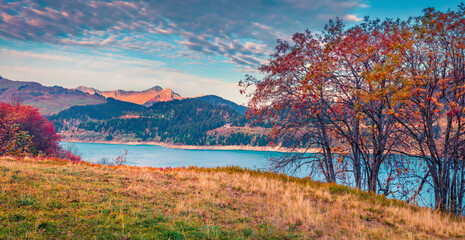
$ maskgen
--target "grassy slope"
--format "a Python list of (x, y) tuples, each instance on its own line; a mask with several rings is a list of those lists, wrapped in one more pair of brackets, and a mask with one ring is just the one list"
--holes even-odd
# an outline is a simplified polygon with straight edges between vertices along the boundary
[(449, 216), (443, 216), (433, 210), (409, 206), (401, 202), (336, 185), (318, 183), (274, 174), (260, 173), (232, 168), (220, 169), (187, 169), (161, 170), (153, 168), (123, 167), (107, 167), (85, 163), (76, 164), (63, 161), (28, 159), (16, 160), (0, 157), (0, 239), (18, 238), (37, 239), (61, 238), (134, 239), (307, 239), (311, 238), (334, 239), (354, 238), (369, 239), (414, 239), (459, 238), (465, 235), (465, 222)]

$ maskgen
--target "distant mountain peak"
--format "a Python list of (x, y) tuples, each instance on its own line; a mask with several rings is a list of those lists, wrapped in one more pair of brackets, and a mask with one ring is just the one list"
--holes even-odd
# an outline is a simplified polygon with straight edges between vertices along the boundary
[(155, 86), (147, 90), (154, 90), (158, 92), (163, 90), (163, 88), (157, 85), (158, 86)]
[(48, 87), (49, 86), (44, 86), (36, 82), (14, 81), (3, 78), (0, 78), (0, 102), (11, 102), (16, 100), (20, 100), (25, 104), (29, 104), (38, 107), (40, 112), (45, 115), (49, 115), (68, 108), (75, 105), (87, 105), (105, 103), (106, 99), (100, 96), (93, 96), (74, 89), (69, 89), (58, 86)]
[(111, 97), (121, 101), (125, 101), (142, 105), (149, 106), (156, 102), (160, 102), (169, 101), (176, 99), (183, 99), (179, 94), (175, 93), (169, 88), (164, 89), (159, 86), (155, 86), (146, 90), (140, 91), (128, 91), (122, 90), (106, 91), (102, 91), (92, 88), (81, 86), (75, 89), (92, 94), (97, 94), (106, 97), (106, 98)]
[(76, 88), (76, 90), (86, 93), (88, 93), (92, 95), (101, 95), (101, 92), (98, 90), (93, 88), (82, 86), (80, 86)]
[(237, 104), (231, 101), (225, 99), (221, 97), (214, 95), (206, 95), (202, 94), (201, 96), (195, 97), (194, 98), (198, 99), (204, 102), (211, 104), (215, 106), (226, 106), (234, 110), (238, 113), (242, 115), (244, 115), (248, 109), (247, 107), (240, 105)]
[(198, 98), (206, 96), (206, 95), (202, 93), (202, 94), (192, 97), (193, 98)]

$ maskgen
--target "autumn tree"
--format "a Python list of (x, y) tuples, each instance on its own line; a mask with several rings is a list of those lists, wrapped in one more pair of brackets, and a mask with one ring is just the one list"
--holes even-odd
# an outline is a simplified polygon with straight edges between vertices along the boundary
[[(390, 187), (394, 178), (406, 180), (410, 176), (420, 177), (415, 193), (412, 188), (401, 194), (404, 198), (415, 199), (425, 185), (430, 184), (434, 192), (435, 208), (463, 215), (465, 183), (465, 57), (465, 7), (462, 3), (456, 11), (442, 12), (427, 8), (424, 15), (407, 21), (373, 20), (366, 18), (364, 22), (346, 30), (341, 20), (331, 21), (321, 34), (299, 33), (294, 35), (292, 44), (279, 40), (276, 53), (272, 55), (268, 63), (258, 69), (266, 76), (260, 79), (249, 76), (241, 84), (245, 93), (252, 85), (249, 116), (260, 120), (272, 120), (274, 125), (270, 138), (280, 141), (293, 140), (295, 148), (303, 146), (307, 149), (319, 149), (317, 154), (288, 154), (274, 161), (278, 169), (289, 167), (299, 168), (308, 163), (317, 163), (313, 167), (324, 175), (326, 181), (331, 182), (349, 172), (353, 174), (352, 182), (356, 187), (388, 195), (394, 192)], [(417, 167), (426, 161), (426, 169), (422, 171)]]
[[(355, 186), (370, 191), (376, 191), (380, 181), (379, 172), (382, 164), (391, 158), (393, 146), (401, 144), (402, 140), (395, 121), (389, 111), (402, 107), (403, 103), (393, 103), (391, 89), (398, 86), (402, 72), (398, 71), (399, 59), (399, 52), (396, 47), (402, 39), (400, 22), (383, 21), (366, 19), (364, 23), (345, 31), (342, 21), (330, 21), (322, 35), (307, 32), (294, 34), (293, 45), (280, 40), (276, 52), (268, 63), (258, 69), (266, 76), (262, 79), (257, 79), (250, 76), (241, 84), (245, 92), (250, 85), (255, 87), (249, 106), (252, 110), (249, 114), (259, 120), (271, 118), (274, 122), (271, 138), (277, 140), (290, 140), (295, 142), (295, 147), (301, 147), (303, 142), (307, 142), (306, 149), (318, 149), (316, 154), (288, 154), (274, 161), (279, 170), (286, 167), (299, 168), (304, 164), (317, 163), (316, 167), (325, 177), (327, 182), (334, 182), (338, 173), (343, 180), (347, 172), (352, 172)], [(384, 184), (383, 193), (388, 194), (388, 184)], [(392, 178), (385, 177), (385, 182)]]
[(32, 144), (36, 152), (33, 154), (41, 153), (47, 155), (52, 155), (57, 152), (60, 148), (58, 144), (60, 137), (55, 131), (54, 125), (50, 122), (39, 113), (38, 109), (33, 107), (29, 105), (16, 105), (14, 106), (16, 113), (16, 121), (22, 131), (28, 132), (31, 137)]
[(425, 161), (428, 169), (424, 174), (422, 183), (430, 183), (434, 192), (434, 206), (441, 210), (463, 215), (465, 183), (464, 175), (465, 115), (465, 21), (464, 15), (465, 7), (462, 3), (456, 11), (441, 12), (431, 8), (426, 10), (423, 16), (412, 19), (410, 29), (412, 36), (404, 46), (404, 63), (403, 67), (405, 74), (404, 88), (398, 90), (397, 99), (402, 100), (406, 107), (395, 112), (399, 123), (403, 125), (405, 132), (412, 140), (408, 151), (399, 151), (403, 154), (418, 157)]
[(4, 103), (0, 103), (0, 156), (8, 154), (19, 155), (23, 153), (28, 152), (32, 147), (32, 143), (30, 135), (26, 132), (20, 129), (19, 125), (16, 121), (16, 114), (14, 114), (14, 109), (12, 105)]
[[(403, 102), (396, 102), (393, 98), (393, 93), (401, 84), (403, 73), (400, 67), (402, 59), (400, 46), (404, 40), (402, 32), (404, 22), (387, 20), (383, 21), (366, 19), (363, 23), (344, 31), (341, 24), (330, 24), (327, 28), (326, 46), (331, 49), (328, 53), (331, 57), (331, 88), (326, 90), (332, 93), (331, 101), (327, 101), (328, 116), (333, 130), (340, 139), (339, 144), (346, 149), (349, 154), (344, 154), (352, 161), (355, 183), (357, 187), (376, 192), (379, 190), (386, 195), (390, 192), (388, 182), (380, 185), (380, 180), (387, 181), (395, 176), (385, 176), (383, 180), (379, 178), (379, 173), (382, 166), (387, 161), (395, 161), (392, 151), (394, 147), (404, 144), (404, 139), (392, 113), (404, 107)], [(383, 185), (385, 189), (377, 189)]]
[[(303, 33), (298, 33), (293, 36), (293, 45), (285, 41), (278, 41), (278, 45), (268, 64), (262, 66), (258, 69), (267, 76), (262, 79), (257, 79), (249, 75), (241, 84), (244, 94), (252, 85), (256, 88), (251, 95), (249, 116), (253, 116), (257, 122), (270, 121), (273, 125), (270, 136), (271, 143), (284, 143), (293, 149), (302, 148), (304, 152), (291, 151), (287, 154), (273, 160), (273, 167), (277, 170), (297, 170), (307, 165), (310, 170), (317, 170), (310, 173), (312, 177), (317, 177), (318, 173), (323, 173), (326, 182), (335, 182), (337, 173), (334, 165), (332, 149), (326, 116), (323, 110), (325, 106), (324, 102), (327, 97), (325, 92), (327, 80), (325, 76), (326, 71), (324, 68), (327, 61), (324, 47), (321, 44), (321, 37), (308, 31)], [(316, 153), (312, 152), (317, 149)]]

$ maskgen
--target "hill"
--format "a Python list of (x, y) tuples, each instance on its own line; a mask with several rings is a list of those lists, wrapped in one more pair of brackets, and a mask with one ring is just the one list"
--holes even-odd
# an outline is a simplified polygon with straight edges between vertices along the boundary
[(26, 238), (37, 239), (237, 239), (450, 239), (464, 238), (465, 234), (465, 222), (450, 215), (444, 215), (430, 209), (414, 207), (403, 202), (333, 184), (326, 184), (274, 174), (232, 168), (202, 169), (195, 168), (183, 169), (164, 169), (126, 166), (110, 167), (83, 162), (77, 163), (48, 159), (20, 159), (0, 158), (0, 239)]
[(38, 108), (42, 115), (50, 115), (52, 114), (76, 105), (88, 105), (104, 103), (106, 102), (105, 98), (95, 95), (91, 95), (72, 89), (67, 89), (59, 86), (47, 87), (35, 82), (31, 82), (13, 81), (0, 77), (0, 102), (6, 102), (10, 103), (16, 101), (20, 101), (25, 104), (29, 104)]
[(197, 97), (195, 98), (198, 99), (204, 102), (209, 103), (215, 106), (225, 106), (229, 107), (234, 110), (238, 113), (242, 115), (246, 115), (245, 114), (248, 109), (247, 107), (239, 105), (231, 101), (227, 100), (215, 95), (207, 95), (203, 96)]
[(108, 98), (106, 103), (93, 105), (79, 106), (74, 106), (60, 112), (49, 117), (49, 120), (54, 121), (56, 125), (65, 120), (79, 120), (84, 121), (92, 119), (97, 120), (111, 119), (112, 118), (121, 116), (128, 112), (138, 112), (147, 108), (144, 106), (128, 102), (120, 101), (112, 98)]
[(129, 113), (123, 116), (115, 118), (100, 120), (89, 120), (78, 125), (78, 129), (104, 134), (108, 134), (113, 137), (118, 136), (125, 138), (132, 136), (136, 139), (143, 141), (153, 141), (174, 143), (192, 145), (201, 145), (210, 144), (207, 134), (208, 131), (221, 127), (227, 124), (238, 124), (246, 119), (228, 107), (221, 107), (212, 105), (196, 99), (186, 99), (166, 102), (159, 102), (141, 111)]
[(89, 106), (76, 106), (49, 117), (56, 127), (58, 132), (68, 141), (102, 141), (135, 142), (148, 141), (200, 146), (235, 145), (266, 146), (268, 143), (266, 135), (267, 131), (262, 129), (252, 129), (246, 126), (248, 120), (228, 106), (215, 106), (196, 98), (154, 103), (152, 106), (148, 107), (108, 98), (108, 103)]
[(101, 91), (94, 88), (90, 88), (82, 86), (76, 88), (76, 90), (95, 95), (99, 95), (108, 98), (113, 98), (119, 100), (133, 103), (141, 105), (150, 106), (157, 102), (162, 102), (167, 101), (178, 100), (182, 99), (182, 97), (168, 88), (164, 89), (158, 86), (142, 91), (127, 91), (123, 90), (105, 91)]

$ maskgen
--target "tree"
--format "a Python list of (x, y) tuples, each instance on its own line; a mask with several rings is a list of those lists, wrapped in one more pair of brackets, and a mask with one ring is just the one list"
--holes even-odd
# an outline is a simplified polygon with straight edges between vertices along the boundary
[[(366, 18), (365, 23), (345, 31), (343, 23), (339, 20), (328, 23), (322, 36), (308, 32), (294, 34), (292, 45), (283, 41), (278, 42), (277, 50), (268, 63), (258, 69), (266, 75), (262, 80), (248, 76), (241, 84), (245, 91), (252, 85), (256, 87), (248, 106), (253, 110), (248, 114), (261, 121), (271, 117), (274, 121), (271, 139), (280, 141), (286, 139), (294, 142), (294, 147), (301, 146), (304, 141), (306, 150), (318, 148), (318, 154), (296, 154), (292, 152), (274, 161), (276, 169), (299, 168), (304, 164), (310, 164), (312, 169), (317, 169), (324, 175), (327, 182), (335, 182), (338, 174), (344, 176), (346, 172), (352, 172), (356, 188), (365, 188), (370, 191), (377, 191), (379, 170), (382, 164), (390, 158), (392, 147), (400, 143), (400, 137), (393, 117), (387, 113), (389, 109), (401, 108), (403, 103), (393, 104), (390, 89), (398, 84), (400, 72), (396, 70), (398, 51), (393, 47), (397, 42), (395, 36), (400, 36), (400, 22), (385, 21), (381, 24), (379, 20), (371, 21)], [(351, 160), (351, 166), (346, 163), (347, 159)], [(339, 161), (335, 162), (336, 154)]]
[(53, 124), (40, 115), (37, 108), (17, 103), (13, 105), (5, 103), (0, 103), (0, 155), (30, 155), (34, 156), (41, 155), (49, 157), (57, 157), (69, 159), (74, 161), (78, 161), (81, 159), (69, 151), (61, 148), (58, 143), (60, 136), (56, 134)]
[[(271, 119), (273, 126), (270, 137), (271, 141), (275, 143), (286, 141), (293, 149), (300, 147), (305, 139), (304, 153), (289, 152), (288, 154), (274, 160), (274, 166), (275, 170), (290, 169), (299, 169), (305, 165), (310, 165), (310, 169), (315, 169), (323, 173), (326, 182), (336, 182), (336, 175), (329, 133), (326, 125), (327, 120), (322, 108), (324, 108), (326, 82), (325, 69), (326, 57), (325, 50), (321, 45), (321, 40), (319, 36), (307, 31), (303, 33), (296, 33), (292, 39), (295, 44), (291, 45), (287, 42), (278, 40), (277, 52), (271, 56), (269, 63), (262, 66), (258, 70), (267, 75), (262, 79), (257, 79), (252, 76), (246, 76), (245, 81), (239, 84), (244, 88), (241, 92), (245, 93), (249, 87), (253, 85), (255, 89), (251, 96), (248, 115), (255, 117), (256, 122), (263, 122)], [(315, 154), (307, 154), (316, 148), (320, 150)], [(316, 176), (316, 171), (310, 175)]]
[(16, 113), (16, 121), (19, 125), (19, 128), (23, 131), (28, 132), (31, 137), (32, 144), (36, 152), (35, 154), (41, 153), (50, 156), (58, 152), (60, 148), (58, 144), (60, 137), (55, 131), (53, 124), (46, 119), (39, 113), (38, 109), (28, 105), (20, 105), (18, 104), (14, 106), (14, 110)]
[[(333, 130), (340, 140), (339, 145), (349, 150), (350, 154), (346, 154), (352, 161), (355, 183), (358, 188), (364, 188), (369, 191), (377, 192), (380, 180), (379, 173), (382, 164), (393, 159), (392, 152), (393, 148), (403, 144), (403, 139), (395, 120), (391, 113), (403, 108), (404, 104), (393, 99), (393, 91), (401, 86), (402, 72), (399, 67), (402, 62), (400, 58), (401, 49), (397, 47), (403, 42), (402, 31), (404, 24), (399, 21), (386, 20), (382, 22), (378, 20), (369, 20), (367, 17), (363, 23), (345, 31), (342, 24), (338, 22), (329, 24), (326, 31), (325, 45), (330, 49), (326, 53), (330, 55), (329, 81), (331, 88), (324, 89), (332, 96), (326, 103), (327, 114)], [(386, 189), (382, 189), (382, 193), (386, 194), (390, 192)]]
[[(435, 201), (434, 206), (440, 210), (462, 214), (464, 209), (465, 179), (465, 41), (465, 7), (462, 3), (456, 11), (442, 12), (427, 8), (424, 15), (407, 21), (373, 20), (366, 18), (364, 22), (345, 31), (341, 20), (331, 21), (320, 35), (308, 32), (295, 34), (291, 43), (279, 40), (276, 50), (268, 62), (258, 69), (266, 76), (260, 79), (249, 76), (241, 83), (242, 91), (251, 97), (249, 116), (259, 121), (271, 119), (273, 126), (271, 139), (278, 142), (291, 141), (295, 148), (305, 143), (305, 149), (318, 148), (318, 154), (300, 154), (292, 152), (274, 161), (276, 169), (300, 168), (306, 163), (324, 175), (327, 182), (331, 182), (348, 172), (352, 173), (353, 179), (349, 181), (359, 188), (388, 195), (393, 192), (390, 188), (394, 178), (403, 181), (413, 173), (422, 180), (415, 192), (413, 187), (401, 194), (408, 199), (414, 199), (421, 191), (425, 184), (430, 184), (434, 190)], [(414, 172), (417, 165), (404, 155), (427, 162), (427, 169), (423, 172)], [(251, 86), (255, 87), (251, 93), (247, 92)], [(380, 172), (383, 167), (385, 171), (381, 177)]]
[(12, 114), (14, 108), (9, 104), (4, 103), (0, 103), (0, 156), (8, 154), (21, 155), (31, 150), (32, 145), (31, 138), (28, 133), (24, 131), (19, 128), (19, 124), (15, 120), (16, 114)]
[(410, 29), (412, 36), (409, 43), (404, 46), (404, 56), (405, 62), (403, 66), (406, 80), (403, 89), (399, 89), (397, 98), (408, 106), (397, 113), (398, 122), (403, 125), (405, 132), (412, 140), (409, 151), (400, 151), (404, 154), (419, 156), (427, 163), (428, 170), (423, 177), (425, 182), (429, 183), (434, 189), (435, 207), (441, 210), (463, 215), (465, 182), (464, 168), (465, 122), (465, 16), (465, 7), (462, 3), (457, 11), (440, 12), (433, 9), (426, 9), (423, 16), (412, 19)]

